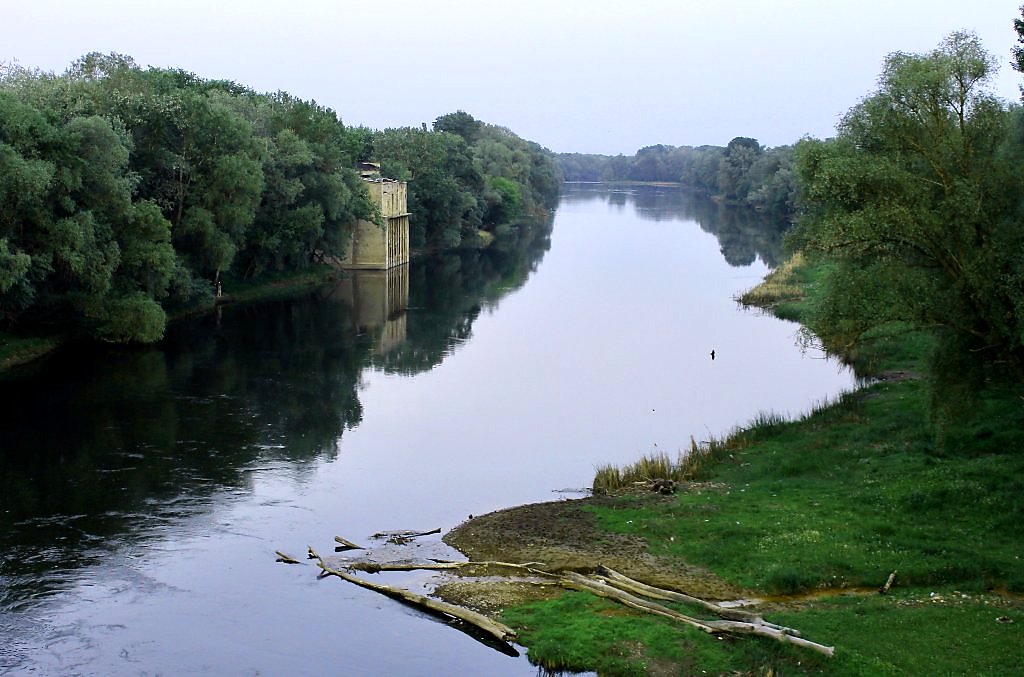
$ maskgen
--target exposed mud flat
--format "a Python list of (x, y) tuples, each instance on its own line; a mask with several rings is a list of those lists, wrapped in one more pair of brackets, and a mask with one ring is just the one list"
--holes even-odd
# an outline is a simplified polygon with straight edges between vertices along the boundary
[[(445, 535), (443, 540), (475, 561), (540, 562), (537, 568), (550, 572), (570, 570), (585, 573), (600, 565), (612, 568), (628, 576), (655, 586), (682, 591), (704, 599), (725, 600), (740, 598), (749, 593), (720, 579), (707, 570), (691, 566), (676, 558), (661, 557), (649, 553), (646, 541), (639, 536), (609, 533), (599, 529), (596, 517), (585, 507), (596, 504), (615, 505), (610, 499), (598, 496), (581, 499), (532, 504), (497, 511), (468, 520)], [(559, 588), (514, 578), (502, 580), (490, 578), (474, 580), (465, 579), (439, 586), (434, 593), (448, 601), (463, 604), (487, 613), (528, 601), (559, 594)]]

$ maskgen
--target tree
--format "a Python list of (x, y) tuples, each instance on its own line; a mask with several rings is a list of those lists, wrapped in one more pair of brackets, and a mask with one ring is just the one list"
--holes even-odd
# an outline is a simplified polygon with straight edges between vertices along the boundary
[(810, 208), (793, 237), (793, 244), (835, 262), (821, 300), (808, 319), (811, 328), (850, 349), (891, 331), (913, 328), (929, 332), (938, 342), (932, 372), (938, 406), (951, 402), (950, 386), (980, 386), (980, 376), (996, 373), (1024, 375), (1024, 232), (1021, 209), (1024, 185), (1019, 169), (1024, 139), (1020, 109), (1006, 110), (984, 87), (996, 64), (972, 33), (952, 33), (938, 48), (924, 55), (896, 53), (887, 58), (877, 92), (849, 111), (840, 124), (835, 141), (806, 140), (797, 147), (797, 166)]
[(720, 167), (718, 183), (720, 196), (730, 201), (745, 202), (751, 189), (751, 181), (749, 175), (750, 169), (761, 156), (764, 151), (757, 140), (749, 137), (734, 137), (727, 146)]
[[(1014, 47), (1012, 51), (1013, 55), (1013, 68), (1020, 72), (1024, 72), (1024, 47), (1019, 45), (1024, 45), (1024, 20), (1020, 19), (1014, 19), (1014, 28), (1017, 35), (1018, 46)], [(1024, 17), (1024, 5), (1020, 9), (1022, 13), (1022, 17)]]
[(374, 149), (386, 176), (401, 180), (409, 180), (408, 205), (411, 215), (411, 238), (414, 245), (456, 247), (466, 238), (472, 237), (480, 227), (482, 208), (476, 196), (483, 194), (485, 184), (483, 178), (474, 166), (471, 149), (462, 137), (446, 132), (430, 132), (414, 128), (387, 129), (376, 138)]
[(433, 124), (434, 131), (452, 133), (464, 139), (468, 144), (472, 145), (477, 141), (482, 127), (482, 123), (476, 120), (473, 116), (466, 112), (461, 110), (438, 117)]

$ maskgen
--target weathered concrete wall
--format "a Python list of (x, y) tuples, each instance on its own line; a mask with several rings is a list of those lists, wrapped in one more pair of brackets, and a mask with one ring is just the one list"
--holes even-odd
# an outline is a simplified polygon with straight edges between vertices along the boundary
[(342, 262), (342, 267), (356, 269), (386, 269), (409, 262), (409, 215), (407, 209), (407, 183), (383, 179), (364, 179), (371, 200), (379, 209), (384, 219), (384, 227), (360, 219), (355, 226), (348, 254)]

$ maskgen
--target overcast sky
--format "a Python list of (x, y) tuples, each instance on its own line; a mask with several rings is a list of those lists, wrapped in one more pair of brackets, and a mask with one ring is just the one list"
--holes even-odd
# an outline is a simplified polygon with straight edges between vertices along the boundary
[(1016, 102), (1022, 77), (1007, 65), (1016, 36), (1011, 25), (1023, 0), (648, 0), (515, 0), (498, 3), (445, 0), (293, 0), (289, 1), (139, 0), (5, 0), (0, 13), (0, 60), (60, 73), (88, 51), (127, 53), (142, 65), (183, 68), (206, 78), (229, 78), (259, 91), (281, 90), (334, 108), (346, 124), (383, 128), (432, 122), (437, 116), (460, 109), (559, 152), (631, 153), (646, 144), (724, 145), (734, 136), (753, 136), (769, 147), (791, 143), (804, 136), (829, 137), (842, 114), (874, 88), (885, 55), (894, 51), (926, 52), (955, 29), (973, 30), (1004, 66), (993, 85), (997, 95)]

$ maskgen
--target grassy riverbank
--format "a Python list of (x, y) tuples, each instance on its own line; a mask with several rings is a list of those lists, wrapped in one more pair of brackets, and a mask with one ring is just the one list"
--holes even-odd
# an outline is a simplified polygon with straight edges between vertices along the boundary
[[(552, 669), (594, 669), (606, 674), (796, 673), (863, 674), (1020, 674), (1024, 666), (1024, 468), (1024, 388), (993, 387), (984, 393), (972, 418), (946, 423), (939, 438), (929, 419), (929, 384), (915, 376), (926, 340), (906, 334), (879, 344), (870, 353), (855, 356), (883, 379), (824, 406), (802, 420), (788, 423), (768, 416), (726, 439), (697, 445), (699, 462), (652, 459), (636, 474), (649, 476), (652, 462), (670, 463), (683, 489), (673, 497), (628, 493), (587, 506), (605, 533), (643, 537), (653, 555), (705, 568), (767, 603), (757, 609), (769, 620), (800, 629), (808, 639), (837, 648), (831, 659), (763, 639), (720, 639), (577, 592), (505, 610), (504, 619), (519, 629), (533, 659)], [(777, 297), (788, 316), (799, 315), (799, 295), (789, 283), (814, 279), (814, 270), (796, 269)], [(605, 468), (597, 479), (613, 487), (629, 470)], [(876, 592), (894, 570), (895, 584), (887, 596)]]

